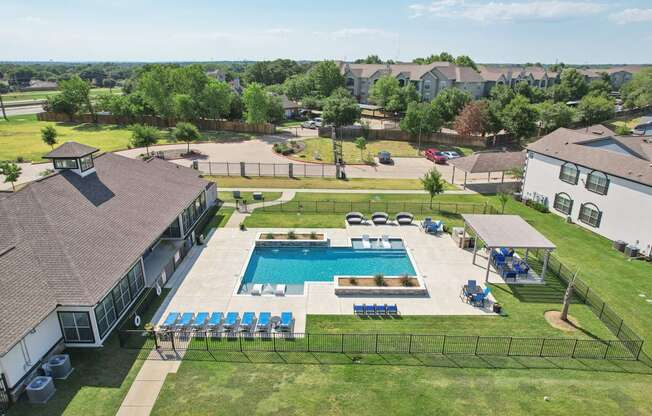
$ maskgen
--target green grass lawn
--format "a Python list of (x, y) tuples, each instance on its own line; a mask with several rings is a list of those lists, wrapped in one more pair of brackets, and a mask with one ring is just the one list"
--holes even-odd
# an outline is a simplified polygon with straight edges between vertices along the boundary
[[(20, 101), (37, 100), (46, 99), (50, 96), (56, 95), (61, 92), (57, 90), (52, 91), (36, 91), (16, 92), (12, 92), (1, 95), (5, 103), (16, 101)], [(94, 88), (90, 90), (91, 97), (110, 92), (114, 94), (121, 94), (122, 90), (118, 87), (111, 89), (111, 91), (107, 88)]]
[[(218, 192), (218, 198), (224, 202), (236, 202), (232, 191), (225, 191), (221, 192)], [(264, 201), (267, 202), (273, 201), (278, 199), (282, 196), (282, 192), (263, 192)], [(246, 200), (248, 204), (251, 203), (258, 203), (261, 201), (255, 201), (253, 198), (253, 192), (240, 192), (241, 200)]]
[[(361, 153), (352, 140), (343, 141), (343, 150), (345, 163), (364, 163), (369, 160), (372, 160), (381, 150), (388, 151), (395, 157), (423, 157), (421, 152), (418, 151), (417, 143), (411, 142), (387, 140), (376, 140), (368, 141), (366, 149)], [(320, 161), (326, 163), (333, 163), (333, 158), (332, 141), (328, 138), (312, 138), (303, 140), (306, 146), (302, 152), (291, 156), (292, 158), (303, 161)], [(454, 150), (463, 155), (472, 153), (472, 150), (468, 148), (445, 146), (432, 144), (422, 144), (422, 151), (428, 147), (435, 147), (441, 150)], [(314, 157), (319, 154), (319, 160)]]
[[(370, 355), (348, 356), (341, 354), (292, 354), (249, 353), (245, 355), (217, 357), (218, 362), (184, 360), (178, 372), (168, 376), (152, 412), (156, 416), (202, 415), (215, 414), (254, 415), (466, 415), (473, 413), (488, 415), (593, 415), (597, 414), (620, 415), (642, 415), (652, 413), (652, 403), (649, 399), (650, 376), (609, 371), (622, 371), (616, 363), (567, 360), (513, 359), (493, 357), (445, 357), (434, 355), (411, 356), (407, 355), (385, 356)], [(354, 357), (360, 364), (352, 364)]]
[[(222, 176), (205, 176), (205, 179), (212, 180), (216, 182), (220, 188), (282, 188), (305, 189), (358, 189), (381, 190), (393, 189), (396, 190), (422, 190), (423, 186), (418, 179), (394, 179), (356, 178), (345, 180), (340, 180), (333, 178), (302, 178), (258, 177)], [(447, 184), (448, 187), (454, 187), (453, 185)]]
[(202, 232), (205, 236), (209, 233), (212, 228), (221, 228), (225, 226), (228, 221), (235, 210), (235, 208), (222, 206), (216, 211), (212, 217), (208, 222), (206, 226)]
[[(54, 126), (59, 133), (58, 142), (74, 141), (98, 148), (102, 152), (128, 149), (131, 136), (131, 131), (125, 126), (44, 122), (36, 120), (36, 115), (9, 116), (9, 121), (0, 120), (0, 160), (16, 160), (21, 157), (26, 161), (43, 162), (42, 156), (52, 149), (41, 141), (41, 129), (46, 126)], [(216, 142), (242, 141), (254, 137), (254, 135), (233, 132), (213, 131), (202, 132), (202, 140)], [(162, 129), (160, 144), (169, 143), (168, 136), (170, 131)]]
[[(10, 408), (6, 416), (38, 416), (61, 415), (106, 416), (114, 416), (131, 386), (144, 361), (140, 357), (141, 352), (137, 350), (124, 349), (120, 347), (117, 333), (113, 333), (107, 340), (103, 348), (67, 348), (66, 353), (70, 354), (74, 371), (68, 379), (55, 381), (57, 392), (46, 405), (38, 405), (30, 404), (25, 400), (20, 401)], [(169, 292), (169, 289), (164, 289), (161, 296), (156, 298), (142, 315), (142, 323), (149, 321)]]

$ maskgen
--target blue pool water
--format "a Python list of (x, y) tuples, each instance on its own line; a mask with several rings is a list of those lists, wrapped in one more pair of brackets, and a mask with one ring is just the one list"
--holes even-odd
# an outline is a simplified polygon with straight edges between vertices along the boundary
[(332, 282), (335, 275), (354, 276), (367, 276), (382, 273), (387, 276), (393, 276), (405, 274), (412, 275), (416, 274), (414, 267), (405, 249), (363, 249), (340, 247), (293, 247), (279, 248), (255, 247), (245, 272), (239, 293), (248, 293), (252, 285), (257, 283), (274, 285), (279, 284), (288, 284), (288, 293), (302, 293), (304, 281), (328, 282)]

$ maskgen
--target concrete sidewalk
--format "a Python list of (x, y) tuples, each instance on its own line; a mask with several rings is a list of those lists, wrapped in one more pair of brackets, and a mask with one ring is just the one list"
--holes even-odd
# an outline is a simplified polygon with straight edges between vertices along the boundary
[[(220, 187), (218, 182), (218, 188), (220, 192), (230, 192), (238, 190), (245, 192), (283, 192), (284, 194), (287, 192), (300, 193), (338, 193), (361, 194), (420, 194), (427, 195), (427, 192), (423, 190), (377, 190), (355, 189), (320, 189), (276, 188), (248, 188), (244, 187), (232, 188), (226, 188)], [(477, 193), (468, 189), (466, 190), (448, 190), (444, 191), (444, 194), (452, 194), (471, 195)], [(284, 200), (284, 196), (280, 198)], [(270, 203), (266, 203), (267, 206)]]

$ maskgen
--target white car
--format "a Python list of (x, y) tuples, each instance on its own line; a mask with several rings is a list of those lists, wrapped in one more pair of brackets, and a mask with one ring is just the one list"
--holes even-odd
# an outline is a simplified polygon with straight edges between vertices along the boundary
[(442, 151), (444, 152), (440, 152), (448, 159), (453, 159), (461, 157), (457, 152), (453, 151)]
[(322, 125), (323, 121), (321, 117), (318, 117), (312, 120), (314, 123), (316, 127), (322, 127)]
[(317, 127), (314, 121), (312, 120), (306, 120), (308, 121), (304, 121), (301, 126), (304, 128), (310, 129), (314, 129)]

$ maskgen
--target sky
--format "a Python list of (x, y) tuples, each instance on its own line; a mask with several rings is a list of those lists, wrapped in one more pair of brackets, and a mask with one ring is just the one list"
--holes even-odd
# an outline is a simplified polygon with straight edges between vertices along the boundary
[(254, 60), (284, 58), (303, 60), (339, 59), (352, 60), (375, 53), (384, 59), (405, 61), (443, 51), (471, 56), (475, 61), (488, 63), (561, 62), (577, 64), (614, 63), (652, 63), (652, 0), (329, 0), (319, 2), (308, 0), (241, 0), (237, 1), (195, 0), (0, 0), (0, 61), (187, 61)]

